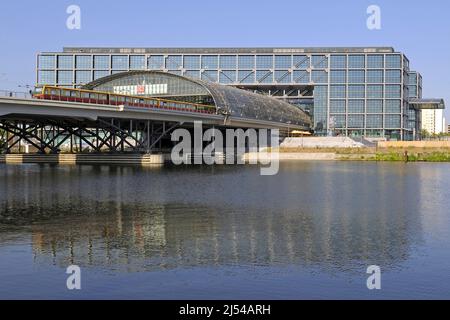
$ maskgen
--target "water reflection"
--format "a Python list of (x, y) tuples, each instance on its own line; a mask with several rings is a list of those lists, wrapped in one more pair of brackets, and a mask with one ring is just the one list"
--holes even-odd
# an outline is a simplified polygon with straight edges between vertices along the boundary
[[(268, 178), (261, 177), (257, 168), (163, 168), (145, 169), (134, 167), (91, 167), (11, 166), (2, 168), (0, 207), (0, 221), (3, 230), (11, 230), (13, 225), (16, 233), (31, 234), (34, 264), (44, 266), (50, 264), (65, 266), (72, 264), (87, 265), (130, 272), (184, 267), (233, 265), (240, 266), (313, 266), (334, 271), (360, 271), (362, 266), (377, 264), (391, 269), (409, 257), (415, 246), (422, 241), (421, 191), (425, 186), (416, 180), (416, 174), (405, 166), (387, 166), (371, 164), (284, 164), (279, 175)], [(0, 231), (0, 244), (5, 241)]]

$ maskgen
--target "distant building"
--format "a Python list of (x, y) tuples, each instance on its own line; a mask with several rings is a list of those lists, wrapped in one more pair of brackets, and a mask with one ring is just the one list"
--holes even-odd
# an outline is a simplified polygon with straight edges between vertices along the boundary
[(446, 122), (444, 116), (444, 110), (442, 109), (423, 109), (422, 112), (422, 129), (427, 131), (427, 132), (431, 134), (435, 134), (446, 133), (447, 130), (445, 122)]
[(346, 47), (344, 48), (66, 48), (61, 52), (47, 52), (39, 53), (37, 59), (37, 87), (47, 84), (69, 87), (80, 87), (92, 81), (108, 76), (128, 71), (147, 70), (164, 72), (240, 88), (265, 95), (269, 95), (294, 105), (308, 113), (313, 122), (315, 135), (323, 136), (331, 134), (354, 137), (383, 137), (393, 140), (413, 140), (420, 139), (421, 123), (421, 108), (445, 108), (444, 100), (440, 99), (422, 99), (422, 77), (419, 73), (410, 69), (410, 63), (406, 55), (389, 47), (368, 47), (358, 48)]

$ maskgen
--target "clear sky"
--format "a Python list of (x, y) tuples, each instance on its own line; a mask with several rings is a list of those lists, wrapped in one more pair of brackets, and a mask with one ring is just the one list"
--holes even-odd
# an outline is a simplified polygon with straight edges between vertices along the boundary
[[(291, 47), (318, 46), (391, 46), (407, 55), (411, 62), (411, 68), (422, 73), (424, 80), (424, 97), (444, 97), (448, 106), (446, 113), (450, 120), (450, 0), (411, 1), (403, 0), (324, 0), (318, 1), (288, 0), (228, 0), (224, 1), (204, 0), (172, 0), (168, 1), (140, 0), (115, 1), (99, 0), (94, 1), (80, 0), (42, 0), (38, 1), (4, 0), (0, 9), (0, 89), (20, 90), (19, 86), (35, 84), (36, 53), (42, 51), (61, 51), (63, 46), (166, 47)], [(67, 7), (74, 4), (81, 8), (81, 30), (70, 30), (66, 27)], [(366, 25), (368, 5), (377, 4), (381, 9), (381, 30), (369, 30)]]

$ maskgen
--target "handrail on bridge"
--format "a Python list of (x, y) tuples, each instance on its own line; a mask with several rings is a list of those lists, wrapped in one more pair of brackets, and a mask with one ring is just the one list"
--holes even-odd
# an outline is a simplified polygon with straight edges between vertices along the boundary
[(0, 96), (4, 97), (17, 98), (32, 98), (32, 94), (31, 93), (23, 92), (19, 92), (4, 90), (0, 90)]

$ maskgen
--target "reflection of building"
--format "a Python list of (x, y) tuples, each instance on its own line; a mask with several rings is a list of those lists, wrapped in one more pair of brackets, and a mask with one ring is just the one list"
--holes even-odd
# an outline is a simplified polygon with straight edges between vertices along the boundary
[(128, 49), (108, 48), (65, 48), (63, 52), (38, 54), (37, 85), (54, 84), (62, 86), (77, 87), (107, 76), (125, 71), (150, 70), (166, 72), (242, 88), (288, 101), (309, 113), (314, 120), (315, 134), (324, 135), (331, 131), (351, 136), (366, 136), (408, 140), (416, 138), (420, 120), (418, 112), (409, 102), (410, 98), (422, 99), (422, 80), (420, 74), (411, 70), (407, 56), (390, 48), (367, 48), (164, 48), (132, 48)]

